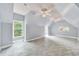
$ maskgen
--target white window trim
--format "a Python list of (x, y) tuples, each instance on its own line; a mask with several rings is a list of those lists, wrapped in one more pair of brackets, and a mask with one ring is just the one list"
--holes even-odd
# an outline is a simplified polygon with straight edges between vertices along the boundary
[[(15, 20), (13, 22), (13, 38), (20, 38), (24, 36), (24, 23), (23, 22), (25, 21)], [(14, 37), (14, 22), (17, 21), (15, 22), (19, 21), (17, 22), (22, 23), (22, 36)]]

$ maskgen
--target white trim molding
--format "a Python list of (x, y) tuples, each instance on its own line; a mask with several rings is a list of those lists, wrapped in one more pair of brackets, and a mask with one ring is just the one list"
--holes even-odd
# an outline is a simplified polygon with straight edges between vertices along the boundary
[(35, 40), (39, 39), (44, 37), (45, 36), (41, 36), (37, 37), (33, 39), (25, 40), (29, 42)]
[(5, 48), (9, 48), (8, 47), (12, 46), (12, 44), (7, 44), (9, 45), (5, 45), (1, 46), (1, 50)]

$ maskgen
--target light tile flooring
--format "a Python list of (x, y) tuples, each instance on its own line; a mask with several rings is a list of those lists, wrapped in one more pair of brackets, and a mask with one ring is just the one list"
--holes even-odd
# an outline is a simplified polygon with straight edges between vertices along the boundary
[(75, 56), (79, 55), (79, 46), (78, 48), (79, 44), (79, 41), (77, 39), (63, 38), (51, 37), (47, 37), (49, 38), (42, 38), (29, 42), (25, 41), (21, 39), (22, 40), (16, 40), (12, 46), (8, 48), (2, 50), (0, 53), (1, 56)]

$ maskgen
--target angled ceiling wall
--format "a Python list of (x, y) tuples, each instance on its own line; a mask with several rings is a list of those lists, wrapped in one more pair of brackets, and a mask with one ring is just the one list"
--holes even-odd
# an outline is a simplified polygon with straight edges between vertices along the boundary
[(64, 16), (65, 20), (72, 24), (74, 26), (79, 28), (79, 8), (74, 4), (67, 12)]
[[(34, 11), (32, 11), (33, 9), (37, 10), (38, 12), (37, 7), (38, 7), (38, 5), (41, 5), (41, 4), (24, 4), (22, 3), (22, 4), (20, 3), (19, 4), (16, 3), (16, 4), (14, 4), (14, 11), (15, 13), (22, 14), (22, 15), (25, 15), (26, 17), (28, 17), (27, 19), (28, 19), (28, 21), (30, 21), (30, 23), (33, 23), (33, 24), (39, 24), (39, 25), (42, 25), (44, 26), (50, 22), (50, 18), (46, 17), (46, 18), (42, 18), (41, 16), (38, 16), (38, 15), (34, 15), (35, 12)], [(51, 5), (54, 5), (57, 11), (62, 15), (62, 18), (65, 18), (66, 21), (72, 24), (74, 26), (78, 28), (78, 25), (79, 25), (79, 20), (78, 20), (79, 19), (79, 16), (78, 16), (79, 15), (79, 7), (78, 6), (79, 6), (79, 4), (73, 4), (73, 3), (55, 3)], [(42, 4), (43, 6), (44, 4)], [(53, 6), (51, 8), (53, 8)], [(29, 5), (27, 6), (27, 5)], [(46, 6), (45, 6), (46, 7)], [(29, 18), (29, 19), (28, 18)]]

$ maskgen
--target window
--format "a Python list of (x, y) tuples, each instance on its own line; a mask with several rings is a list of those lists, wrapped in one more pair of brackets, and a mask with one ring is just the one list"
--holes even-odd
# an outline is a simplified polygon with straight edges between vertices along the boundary
[(62, 32), (69, 32), (70, 28), (66, 26), (64, 27), (65, 26), (61, 26), (60, 28), (59, 26), (59, 31)]
[(22, 37), (23, 35), (23, 21), (14, 20), (13, 23), (13, 36), (14, 38), (18, 37)]

